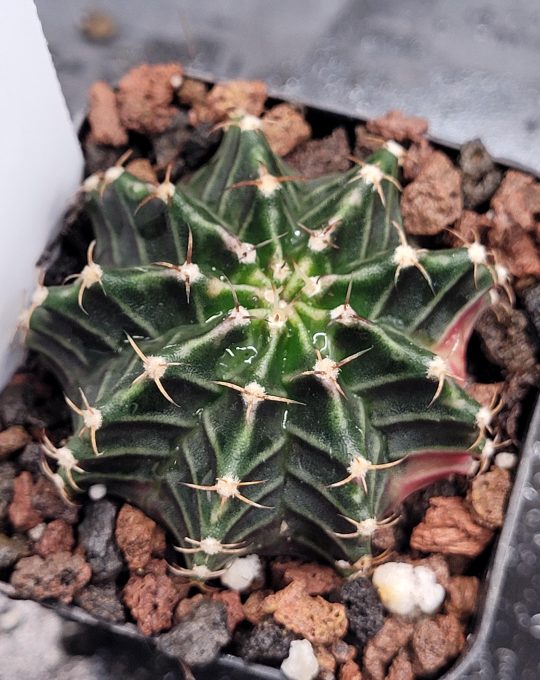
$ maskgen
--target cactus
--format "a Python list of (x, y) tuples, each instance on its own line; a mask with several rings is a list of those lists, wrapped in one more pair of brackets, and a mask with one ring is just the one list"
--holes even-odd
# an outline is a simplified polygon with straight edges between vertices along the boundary
[(463, 389), (466, 344), (475, 318), (488, 301), (492, 276), (487, 254), (478, 242), (459, 249), (426, 251), (406, 241), (399, 212), (399, 164), (403, 150), (393, 141), (345, 173), (310, 182), (292, 173), (270, 149), (256, 117), (232, 117), (215, 157), (184, 186), (174, 186), (168, 175), (159, 186), (146, 185), (118, 165), (86, 179), (82, 187), (95, 232), (85, 268), (67, 285), (38, 289), (29, 313), (28, 347), (38, 351), (59, 378), (74, 416), (74, 435), (60, 448), (45, 438), (46, 469), (66, 498), (97, 483), (149, 513), (172, 533), (186, 562), (177, 571), (203, 579), (220, 574), (234, 553), (307, 553), (359, 569), (371, 555), (371, 537), (378, 526), (392, 522), (399, 499), (430, 481), (455, 472), (466, 472), (481, 448), (489, 417)]

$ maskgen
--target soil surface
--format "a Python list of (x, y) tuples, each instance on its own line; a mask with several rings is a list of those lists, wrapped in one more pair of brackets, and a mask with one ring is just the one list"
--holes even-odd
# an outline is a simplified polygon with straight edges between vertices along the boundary
[[(333, 569), (301, 558), (264, 560), (260, 577), (244, 593), (221, 588), (219, 581), (206, 587), (170, 573), (166, 562), (173, 560), (170, 537), (138, 509), (96, 493), (77, 507), (64, 504), (42, 472), (40, 443), (44, 430), (56, 442), (70, 434), (70, 419), (58, 385), (31, 355), (0, 396), (0, 577), (10, 582), (20, 597), (79, 605), (97, 618), (116, 623), (131, 622), (161, 650), (192, 665), (208, 662), (222, 649), (276, 667), (288, 656), (293, 640), (309, 640), (322, 680), (391, 680), (430, 677), (446, 669), (459, 654), (473, 625), (488, 553), (500, 528), (522, 439), (539, 382), (538, 343), (539, 294), (540, 186), (533, 177), (496, 166), (476, 139), (454, 155), (426, 140), (427, 122), (395, 111), (360, 126), (348, 119), (267, 100), (264, 83), (241, 81), (213, 86), (184, 78), (180, 64), (137, 67), (125, 76), (116, 91), (103, 82), (91, 89), (89, 117), (82, 134), (88, 174), (107, 169), (130, 149), (129, 169), (147, 183), (163, 179), (168, 168), (174, 181), (185, 179), (212, 155), (220, 139), (220, 124), (236, 109), (262, 116), (273, 148), (302, 176), (313, 177), (351, 167), (351, 154), (361, 161), (390, 138), (405, 146), (402, 206), (406, 230), (423, 246), (433, 248), (478, 241), (491, 250), (500, 269), (493, 307), (479, 319), (469, 348), (470, 393), (486, 408), (500, 403), (491, 435), (502, 444), (480, 460), (476, 475), (439, 482), (409, 498), (401, 509), (399, 523), (376, 533), (375, 546), (393, 560), (430, 573), (442, 599), (432, 612), (413, 615), (391, 614), (370, 579), (371, 569), (354, 581), (344, 581)], [(85, 265), (85, 250), (93, 235), (77, 201), (67, 216), (53, 263), (49, 256), (45, 284), (58, 283)]]

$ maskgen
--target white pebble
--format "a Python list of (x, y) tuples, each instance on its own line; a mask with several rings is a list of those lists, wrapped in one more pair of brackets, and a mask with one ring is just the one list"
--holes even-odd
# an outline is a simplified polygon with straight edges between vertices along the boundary
[(282, 672), (291, 680), (313, 680), (317, 675), (319, 671), (319, 665), (312, 646), (310, 642), (305, 640), (295, 640), (291, 642), (288, 657), (282, 662), (281, 667)]
[(223, 585), (233, 590), (242, 591), (248, 588), (262, 573), (262, 565), (259, 557), (253, 554), (244, 557), (236, 558), (230, 563), (225, 572), (221, 577), (221, 581)]
[(393, 613), (405, 616), (412, 614), (416, 608), (415, 595), (415, 583), (413, 566), (405, 563), (388, 562), (376, 568), (374, 571), (372, 580), (379, 594), (381, 601), (387, 610)]
[(107, 487), (103, 484), (94, 484), (89, 487), (88, 492), (89, 497), (92, 501), (96, 501), (100, 500), (106, 496), (107, 492)]
[(437, 582), (435, 573), (430, 568), (423, 566), (414, 566), (406, 563), (388, 562), (376, 568), (373, 574), (373, 583), (377, 590), (382, 603), (389, 612), (404, 616), (416, 616), (422, 613), (427, 614), (433, 614), (440, 608), (445, 596), (445, 589)]
[(515, 454), (508, 452), (499, 452), (495, 457), (494, 462), (497, 467), (508, 470), (512, 469), (516, 466), (517, 462), (517, 457)]
[(424, 614), (433, 614), (439, 609), (443, 602), (445, 597), (445, 589), (437, 582), (435, 572), (431, 569), (422, 565), (414, 567), (414, 574), (416, 582), (416, 604)]
[(46, 523), (40, 523), (35, 526), (27, 532), (31, 540), (35, 542), (39, 541), (42, 536), (44, 532), (46, 527)]

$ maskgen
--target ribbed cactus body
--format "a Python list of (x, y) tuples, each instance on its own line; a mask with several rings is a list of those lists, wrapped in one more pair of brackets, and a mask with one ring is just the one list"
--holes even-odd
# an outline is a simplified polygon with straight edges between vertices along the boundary
[[(185, 186), (175, 187), (167, 180), (157, 187), (146, 185), (118, 166), (86, 180), (84, 187), (97, 241), (86, 268), (72, 283), (52, 288), (31, 315), (28, 345), (42, 354), (60, 378), (74, 413), (75, 432), (62, 449), (47, 448), (64, 478), (83, 488), (98, 482), (157, 518), (186, 551), (187, 566), (203, 577), (222, 568), (235, 552), (311, 552), (329, 560), (356, 562), (370, 551), (370, 538), (378, 524), (388, 518), (397, 499), (425, 481), (470, 464), (469, 446), (477, 439), (478, 404), (463, 391), (459, 381), (465, 377), (464, 350), (470, 328), (492, 282), (489, 269), (476, 261), (470, 248), (424, 252), (407, 243), (400, 226), (397, 145), (380, 150), (365, 163), (339, 175), (311, 182), (295, 177), (271, 151), (256, 119), (248, 117), (232, 121), (214, 158)], [(71, 453), (71, 465), (58, 451)]]

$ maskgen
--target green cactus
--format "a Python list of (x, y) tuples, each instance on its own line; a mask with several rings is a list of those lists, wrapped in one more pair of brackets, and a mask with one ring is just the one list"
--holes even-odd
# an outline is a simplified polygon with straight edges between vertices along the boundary
[(391, 520), (397, 502), (412, 489), (453, 471), (465, 473), (472, 461), (470, 446), (478, 444), (479, 406), (459, 385), (465, 377), (465, 348), (474, 320), (487, 301), (492, 278), (485, 251), (478, 242), (461, 249), (425, 251), (408, 244), (401, 227), (398, 176), (402, 148), (392, 142), (345, 173), (311, 182), (292, 174), (269, 148), (258, 119), (249, 116), (231, 120), (217, 154), (184, 186), (175, 187), (167, 178), (157, 187), (145, 184), (118, 166), (88, 178), (82, 186), (97, 239), (88, 252), (88, 264), (70, 285), (39, 289), (30, 312), (28, 346), (41, 354), (61, 381), (74, 415), (75, 434), (59, 449), (46, 439), (45, 449), (58, 471), (47, 470), (64, 494), (97, 483), (149, 513), (172, 533), (186, 557), (185, 573), (204, 578), (217, 574), (235, 553), (301, 552), (360, 566), (370, 553), (370, 538), (378, 525)]

